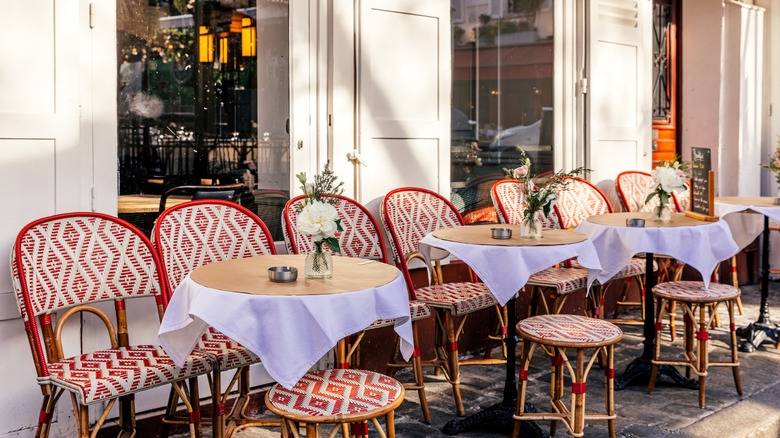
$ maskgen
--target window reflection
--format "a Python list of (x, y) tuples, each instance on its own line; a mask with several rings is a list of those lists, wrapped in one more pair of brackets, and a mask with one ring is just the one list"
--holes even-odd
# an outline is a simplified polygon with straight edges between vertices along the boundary
[(504, 177), (503, 168), (515, 168), (522, 149), (532, 159), (532, 173), (539, 174), (553, 170), (553, 0), (505, 0), (501, 2), (487, 2), (483, 0), (452, 0), (453, 22), (453, 64), (452, 153), (452, 199), (469, 223), (497, 221), (489, 196), (493, 182)]
[(288, 5), (286, 0), (155, 1), (145, 0), (117, 0), (118, 56), (119, 184), (121, 194), (159, 194), (173, 186), (188, 184), (215, 184), (242, 182), (252, 189), (262, 188), (287, 191), (289, 182), (289, 138), (285, 124), (289, 113), (287, 61), (288, 45)]

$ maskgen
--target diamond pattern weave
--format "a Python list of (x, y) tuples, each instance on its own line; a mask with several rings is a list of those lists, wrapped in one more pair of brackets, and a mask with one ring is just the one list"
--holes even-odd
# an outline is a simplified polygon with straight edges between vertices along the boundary
[(648, 203), (644, 203), (647, 197), (654, 189), (654, 184), (650, 173), (635, 171), (627, 171), (619, 174), (616, 179), (616, 183), (617, 191), (627, 212), (650, 212), (658, 206), (660, 202), (657, 195), (652, 198)]
[[(507, 223), (516, 225), (520, 225), (523, 219), (524, 201), (524, 195), (520, 190), (516, 181), (509, 179), (503, 179), (495, 183), (491, 195), (495, 208), (502, 223)], [(555, 212), (551, 210), (547, 217), (541, 217), (542, 226), (546, 229), (560, 229), (561, 225)]]
[[(342, 255), (346, 256), (386, 261), (384, 254), (384, 247), (376, 222), (369, 212), (353, 200), (339, 196), (339, 200), (335, 206), (338, 213), (343, 231), (337, 232), (335, 236), (338, 240)], [(311, 237), (298, 231), (296, 207), (302, 205), (304, 197), (300, 196), (289, 201), (284, 210), (284, 235), (289, 252), (296, 254), (307, 254), (314, 251), (315, 247)]]
[(403, 386), (393, 378), (381, 374), (368, 371), (339, 369), (313, 371), (306, 373), (290, 391), (277, 384), (267, 393), (267, 400), (274, 408), (290, 414), (308, 416), (329, 416), (363, 414), (387, 407), (403, 396)]
[(549, 287), (554, 287), (559, 295), (565, 295), (587, 287), (588, 272), (584, 269), (562, 268), (548, 268), (530, 276), (527, 284), (532, 286)]
[(700, 301), (708, 302), (713, 301), (729, 300), (738, 297), (740, 293), (739, 289), (731, 285), (716, 283), (710, 283), (709, 288), (704, 289), (704, 283), (700, 281), (674, 281), (659, 284), (653, 287), (653, 293), (658, 296), (675, 300), (699, 302)]
[[(431, 316), (431, 312), (430, 307), (426, 304), (421, 302), (415, 301), (410, 301), (410, 308), (411, 320), (414, 321), (427, 318)], [(396, 319), (381, 319), (377, 320), (368, 327), (370, 329), (394, 325)]]
[(75, 392), (81, 405), (89, 405), (110, 398), (131, 393), (195, 376), (211, 371), (212, 367), (209, 356), (196, 351), (189, 356), (184, 368), (179, 368), (160, 346), (152, 345), (140, 345), (97, 351), (48, 364), (51, 382), (55, 385), (65, 387)]
[[(191, 271), (203, 265), (219, 261), (275, 253), (270, 233), (260, 220), (250, 212), (232, 203), (210, 200), (181, 204), (167, 210), (158, 218), (154, 231), (153, 238), (168, 278), (169, 288), (172, 292)], [(215, 329), (210, 327), (195, 348), (210, 354), (217, 358), (220, 369), (232, 369), (261, 361), (253, 352)]]
[(521, 336), (529, 335), (549, 342), (568, 343), (575, 343), (582, 347), (608, 344), (618, 341), (622, 336), (622, 331), (615, 325), (606, 321), (579, 315), (557, 314), (559, 315), (540, 315), (527, 318), (518, 322), (516, 328)]
[[(145, 244), (140, 235), (129, 231), (125, 226), (104, 217), (96, 216), (67, 216), (39, 223), (26, 231), (19, 242), (18, 248), (21, 254), (20, 263), (27, 267), (23, 273), (32, 308), (19, 307), (26, 321), (35, 316), (88, 302), (156, 295), (160, 293), (159, 280), (151, 249)], [(23, 304), (24, 298), (20, 283), (15, 281), (18, 301)]]
[(573, 229), (590, 216), (608, 213), (613, 211), (611, 206), (605, 195), (600, 190), (590, 183), (580, 178), (574, 178), (566, 188), (557, 193), (558, 200), (555, 206), (555, 209), (559, 217), (561, 224), (564, 229)]
[(416, 299), (437, 308), (448, 308), (456, 316), (469, 313), (498, 304), (492, 294), (484, 283), (464, 283), (448, 283), (421, 288), (415, 290)]
[(416, 252), (419, 241), (427, 234), (441, 228), (457, 227), (464, 225), (462, 219), (452, 204), (435, 194), (421, 189), (406, 189), (392, 192), (385, 197), (382, 207), (382, 212), (387, 234), (395, 237), (392, 247), (396, 260), (405, 260), (406, 256)]

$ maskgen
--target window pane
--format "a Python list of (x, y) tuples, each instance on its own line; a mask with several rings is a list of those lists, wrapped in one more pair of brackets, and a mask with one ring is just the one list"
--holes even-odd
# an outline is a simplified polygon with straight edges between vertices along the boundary
[(541, 174), (553, 170), (553, 83), (553, 0), (504, 0), (503, 4), (477, 0), (453, 0), (453, 50), (452, 167), (453, 201), (465, 216), (467, 222), (495, 221), (489, 194), (493, 182), (503, 177), (505, 168), (514, 168), (522, 150), (531, 158), (533, 174)]
[(289, 112), (288, 49), (288, 2), (279, 0), (163, 1), (139, 0), (117, 0), (118, 55), (119, 185), (121, 195), (158, 195), (175, 186), (244, 183), (248, 189), (273, 189), (289, 193), (289, 139), (286, 124)]

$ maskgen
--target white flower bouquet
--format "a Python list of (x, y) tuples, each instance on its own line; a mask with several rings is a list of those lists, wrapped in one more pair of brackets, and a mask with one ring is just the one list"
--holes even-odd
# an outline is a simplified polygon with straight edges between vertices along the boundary
[(343, 192), (343, 182), (335, 183), (336, 178), (329, 168), (329, 162), (326, 162), (322, 175), (314, 175), (314, 183), (307, 183), (307, 177), (305, 171), (296, 175), (306, 196), (302, 204), (298, 206), (298, 227), (301, 232), (311, 236), (318, 252), (322, 252), (322, 243), (326, 244), (332, 251), (340, 254), (339, 242), (335, 235), (336, 231), (343, 231), (335, 205), (338, 201), (337, 196)]
[(681, 160), (679, 156), (676, 156), (674, 161), (660, 161), (651, 173), (654, 184), (654, 190), (647, 195), (645, 203), (649, 202), (657, 195), (660, 201), (655, 213), (659, 217), (669, 203), (672, 192), (681, 192), (686, 190), (685, 182), (688, 178), (687, 170), (689, 164)]

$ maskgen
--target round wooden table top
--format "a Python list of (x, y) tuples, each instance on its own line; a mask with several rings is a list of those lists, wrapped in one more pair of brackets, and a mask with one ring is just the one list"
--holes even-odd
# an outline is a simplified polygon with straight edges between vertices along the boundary
[[(587, 240), (586, 234), (568, 230), (542, 230), (542, 238), (538, 239), (520, 237), (521, 226), (508, 224), (484, 224), (450, 228), (443, 228), (435, 231), (431, 234), (437, 238), (444, 240), (460, 243), (482, 245), (507, 246), (547, 246), (571, 244)], [(491, 228), (503, 228), (512, 230), (512, 237), (508, 239), (496, 239), (492, 238)]]
[(721, 197), (715, 198), (715, 202), (726, 204), (746, 206), (775, 207), (780, 207), (780, 205), (775, 202), (779, 198), (771, 197), (745, 197), (735, 196), (733, 197)]
[[(203, 286), (224, 291), (245, 293), (257, 295), (282, 296), (321, 295), (351, 292), (382, 286), (391, 282), (398, 276), (399, 271), (394, 267), (384, 263), (349, 257), (333, 256), (333, 277), (329, 279), (307, 279), (304, 274), (304, 262), (307, 255), (264, 255), (254, 257), (221, 261), (199, 267), (190, 274), (192, 280)], [(298, 269), (297, 281), (287, 283), (271, 282), (268, 277), (268, 268), (288, 265)]]
[(713, 222), (704, 221), (689, 217), (682, 213), (672, 213), (672, 220), (669, 222), (657, 222), (653, 221), (653, 212), (620, 212), (618, 213), (611, 213), (599, 215), (594, 215), (587, 218), (587, 221), (595, 224), (611, 226), (619, 226), (626, 227), (626, 219), (640, 218), (645, 220), (644, 228), (664, 228), (675, 227), (694, 226), (712, 224)]

